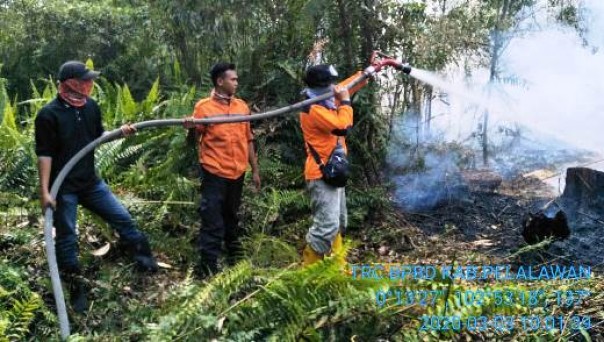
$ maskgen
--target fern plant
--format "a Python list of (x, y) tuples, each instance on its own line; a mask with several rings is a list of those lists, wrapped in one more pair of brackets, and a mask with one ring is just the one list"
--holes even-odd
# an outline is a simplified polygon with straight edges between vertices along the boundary
[(188, 284), (175, 291), (165, 310), (157, 319), (157, 323), (149, 325), (148, 338), (154, 341), (183, 340), (206, 340), (217, 339), (231, 341), (244, 341), (261, 340), (284, 341), (303, 339), (317, 341), (355, 335), (364, 340), (376, 338), (380, 325), (389, 325), (393, 317), (390, 312), (377, 310), (373, 291), (383, 285), (379, 282), (357, 279), (353, 279), (341, 270), (340, 266), (331, 258), (303, 269), (295, 262), (281, 268), (258, 268), (255, 263), (266, 264), (266, 256), (256, 251), (244, 261), (211, 279), (207, 284)]
[[(7, 191), (24, 193), (28, 195), (35, 193), (35, 154), (33, 148), (33, 132), (30, 124), (23, 125), (17, 121), (18, 111), (18, 105), (17, 101), (10, 101), (6, 95), (6, 91), (4, 88), (4, 82), (0, 79), (0, 113), (2, 113), (2, 119), (0, 123), (0, 191)], [(27, 120), (27, 113), (22, 116)]]
[[(0, 336), (4, 336), (6, 341), (12, 341), (23, 340), (30, 335), (31, 325), (37, 319), (39, 319), (47, 324), (53, 324), (47, 320), (54, 318), (45, 307), (41, 298), (37, 293), (31, 291), (23, 279), (24, 275), (19, 271), (4, 264), (0, 264)], [(0, 337), (1, 342), (3, 337)]]

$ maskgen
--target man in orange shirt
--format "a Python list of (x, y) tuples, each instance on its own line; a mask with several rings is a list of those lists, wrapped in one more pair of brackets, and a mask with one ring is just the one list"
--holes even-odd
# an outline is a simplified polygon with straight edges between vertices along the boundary
[(359, 72), (337, 85), (333, 85), (338, 76), (337, 72), (332, 65), (316, 65), (308, 69), (305, 80), (308, 87), (303, 92), (307, 98), (313, 98), (333, 90), (335, 96), (319, 102), (303, 109), (300, 119), (307, 155), (305, 166), (305, 178), (311, 198), (311, 207), (313, 222), (306, 236), (307, 244), (303, 252), (303, 265), (309, 265), (322, 259), (324, 255), (335, 251), (338, 263), (344, 264), (345, 260), (337, 254), (342, 250), (342, 234), (347, 225), (347, 215), (345, 189), (332, 186), (322, 180), (322, 172), (310, 149), (311, 145), (324, 165), (339, 142), (347, 152), (345, 137), (353, 124), (353, 111), (350, 100), (350, 95), (367, 83), (366, 79), (349, 91), (344, 86), (359, 76)]
[[(241, 251), (239, 239), (240, 235), (237, 215), (241, 200), (244, 175), (249, 163), (252, 169), (252, 177), (257, 191), (260, 189), (260, 179), (250, 122), (208, 125), (198, 125), (195, 130), (200, 164), (202, 169), (201, 202), (199, 210), (202, 222), (198, 243), (200, 261), (196, 270), (199, 276), (204, 277), (214, 274), (218, 271), (218, 259), (221, 253), (222, 243), (225, 243), (229, 261), (234, 261)], [(238, 84), (238, 78), (234, 63), (217, 63), (211, 68), (210, 73), (214, 88), (211, 92), (210, 97), (199, 100), (194, 108), (193, 118), (197, 119), (223, 115), (251, 115), (250, 110), (244, 101), (234, 97)], [(185, 127), (190, 128), (194, 127), (190, 121), (186, 120)]]

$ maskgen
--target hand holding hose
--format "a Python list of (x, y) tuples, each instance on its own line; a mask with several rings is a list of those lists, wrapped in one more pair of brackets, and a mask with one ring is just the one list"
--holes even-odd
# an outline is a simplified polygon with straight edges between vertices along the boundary
[(122, 135), (127, 137), (132, 135), (136, 134), (136, 130), (137, 131), (135, 127), (128, 123), (121, 126), (121, 129)]
[(41, 193), (40, 198), (41, 205), (43, 213), (47, 209), (45, 208), (51, 207), (54, 211), (56, 208), (56, 202), (52, 197), (48, 191), (46, 191)]
[(196, 126), (193, 122), (194, 118), (192, 117), (186, 117), (183, 122), (183, 127), (186, 129), (191, 129), (196, 127)]
[(333, 89), (335, 98), (339, 101), (341, 102), (344, 101), (350, 101), (350, 95), (348, 89), (345, 87), (335, 85)]

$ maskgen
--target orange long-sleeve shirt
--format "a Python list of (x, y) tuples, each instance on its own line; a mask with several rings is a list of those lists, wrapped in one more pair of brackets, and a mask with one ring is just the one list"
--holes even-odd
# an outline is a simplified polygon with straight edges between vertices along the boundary
[[(248, 147), (253, 138), (249, 121), (247, 122), (204, 125), (197, 126), (197, 131), (200, 135), (198, 153), (200, 162), (205, 169), (213, 174), (224, 178), (237, 179), (245, 172), (249, 163)], [(212, 96), (199, 100), (195, 106), (193, 114), (193, 118), (207, 118), (219, 115), (237, 114), (250, 115), (251, 113), (248, 106), (243, 100), (234, 98), (227, 102)]]
[[(353, 108), (349, 105), (340, 105), (336, 103), (338, 106), (336, 110), (329, 109), (320, 105), (311, 105), (309, 111), (300, 113), (300, 121), (305, 143), (305, 147), (307, 154), (304, 173), (306, 180), (312, 180), (321, 179), (322, 175), (319, 167), (309, 150), (308, 145), (310, 143), (320, 156), (322, 162), (325, 163), (336, 145), (338, 137), (331, 132), (334, 130), (344, 130), (353, 126)], [(360, 75), (363, 71), (359, 71), (347, 79), (338, 84), (341, 86), (345, 86)], [(349, 90), (350, 96), (367, 84), (367, 80), (365, 80)], [(347, 152), (345, 137), (338, 138)]]

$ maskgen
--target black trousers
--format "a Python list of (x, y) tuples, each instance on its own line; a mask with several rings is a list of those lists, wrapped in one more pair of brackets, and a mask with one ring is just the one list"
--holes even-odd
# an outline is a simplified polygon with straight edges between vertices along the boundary
[(201, 218), (202, 224), (198, 240), (198, 249), (203, 263), (207, 264), (211, 267), (215, 266), (221, 253), (222, 244), (224, 241), (228, 254), (240, 253), (240, 230), (238, 226), (238, 211), (240, 206), (244, 179), (244, 175), (235, 180), (224, 178), (213, 174), (202, 168), (201, 199), (199, 210)]

